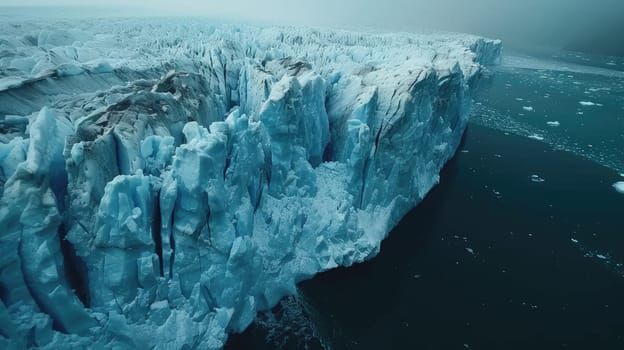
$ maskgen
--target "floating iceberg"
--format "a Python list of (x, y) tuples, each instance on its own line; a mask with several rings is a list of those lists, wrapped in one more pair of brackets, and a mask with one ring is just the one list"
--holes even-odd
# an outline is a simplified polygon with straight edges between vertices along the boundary
[(613, 188), (619, 193), (620, 193), (624, 194), (624, 181), (619, 181), (613, 184)]
[(113, 20), (37, 23), (27, 21), (0, 23), (3, 51), (0, 61), (1, 172), (0, 231), (0, 348), (40, 347), (45, 349), (75, 347), (180, 349), (185, 348), (220, 349), (230, 333), (243, 331), (253, 320), (257, 311), (273, 307), (282, 297), (296, 293), (296, 284), (324, 270), (368, 260), (377, 254), (382, 240), (405, 213), (415, 206), (437, 182), (440, 169), (455, 152), (467, 122), (471, 96), (484, 66), (500, 62), (501, 42), (467, 35), (360, 33), (334, 30), (208, 25), (196, 20)]
[(533, 139), (539, 141), (543, 141), (544, 139), (544, 137), (538, 134), (532, 134), (528, 136), (528, 138)]
[(589, 101), (580, 101), (579, 104), (583, 106), (595, 106), (596, 104), (596, 103)]

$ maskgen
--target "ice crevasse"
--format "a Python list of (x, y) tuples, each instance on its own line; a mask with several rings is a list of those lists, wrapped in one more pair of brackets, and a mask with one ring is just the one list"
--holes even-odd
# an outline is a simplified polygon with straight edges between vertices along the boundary
[(377, 255), (382, 240), (399, 220), (437, 183), (439, 171), (457, 148), (468, 119), (472, 94), (485, 67), (500, 60), (501, 42), (468, 35), (358, 32), (298, 28), (209, 25), (196, 20), (109, 20), (96, 22), (1, 22), (0, 41), (4, 51), (0, 59), (0, 191), (0, 348), (88, 348), (221, 349), (230, 333), (243, 331), (253, 320), (257, 311), (273, 307), (282, 297), (296, 293), (296, 284), (322, 271), (367, 260)]

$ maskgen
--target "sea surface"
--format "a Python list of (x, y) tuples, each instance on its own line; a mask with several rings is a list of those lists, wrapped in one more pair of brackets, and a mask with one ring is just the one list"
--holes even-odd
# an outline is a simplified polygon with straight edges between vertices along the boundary
[(232, 336), (226, 349), (624, 349), (624, 194), (618, 193), (612, 185), (624, 179), (624, 59), (564, 52), (554, 54), (508, 55), (495, 70), (488, 87), (478, 94), (473, 116), (457, 154), (444, 168), (439, 185), (399, 223), (382, 245), (381, 253), (369, 262), (323, 273), (299, 286), (299, 295), (284, 300), (274, 309), (259, 315), (256, 321), (244, 334)]

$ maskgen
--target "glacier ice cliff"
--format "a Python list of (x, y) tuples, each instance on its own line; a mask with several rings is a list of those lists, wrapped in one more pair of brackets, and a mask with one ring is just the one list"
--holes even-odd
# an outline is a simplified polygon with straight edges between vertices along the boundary
[(485, 66), (500, 60), (501, 42), (460, 34), (363, 33), (335, 30), (209, 25), (197, 20), (108, 20), (77, 21), (5, 21), (0, 29), (0, 348), (88, 348), (222, 349), (229, 333), (243, 331), (253, 320), (257, 311), (274, 306), (282, 297), (296, 293), (296, 284), (322, 271), (370, 259), (378, 253), (381, 241), (401, 218), (437, 183), (439, 170), (455, 152), (467, 122), (472, 93)]

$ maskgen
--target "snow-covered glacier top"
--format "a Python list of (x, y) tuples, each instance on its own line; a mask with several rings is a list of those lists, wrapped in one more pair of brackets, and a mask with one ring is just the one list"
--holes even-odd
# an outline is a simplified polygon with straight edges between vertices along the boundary
[(501, 42), (467, 35), (452, 34), (368, 33), (300, 28), (211, 25), (196, 19), (111, 19), (42, 22), (9, 20), (0, 24), (0, 226), (0, 348), (43, 347), (80, 347), (180, 349), (184, 348), (221, 349), (229, 333), (242, 331), (252, 322), (257, 311), (272, 307), (283, 297), (296, 292), (296, 283), (321, 271), (370, 259), (379, 251), (381, 241), (406, 212), (415, 206), (438, 181), (438, 172), (456, 150), (467, 121), (471, 93), (484, 66), (499, 62)]

